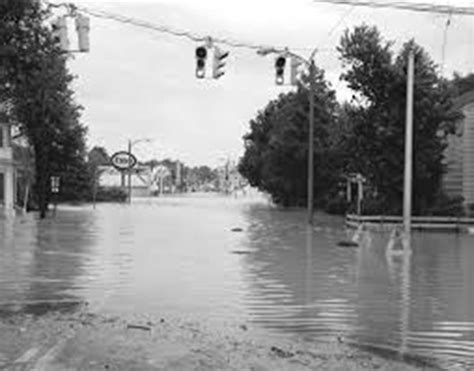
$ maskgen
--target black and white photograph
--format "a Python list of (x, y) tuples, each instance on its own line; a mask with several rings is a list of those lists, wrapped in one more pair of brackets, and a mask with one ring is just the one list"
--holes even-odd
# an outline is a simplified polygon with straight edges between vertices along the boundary
[(0, 371), (469, 371), (474, 369), (474, 0), (0, 0)]

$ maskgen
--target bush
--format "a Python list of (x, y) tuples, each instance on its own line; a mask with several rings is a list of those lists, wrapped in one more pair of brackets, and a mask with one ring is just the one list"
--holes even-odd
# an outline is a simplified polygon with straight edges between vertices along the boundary
[(126, 201), (128, 196), (126, 191), (123, 189), (119, 187), (99, 187), (97, 191), (96, 197), (96, 201), (99, 202), (124, 202)]
[(328, 213), (328, 214), (343, 215), (349, 210), (349, 204), (346, 200), (346, 199), (345, 195), (341, 196), (342, 195), (335, 195), (335, 196), (328, 198), (325, 203), (324, 207), (324, 211)]
[(426, 214), (434, 216), (454, 216), (458, 217), (465, 215), (464, 203), (463, 205), (464, 200), (462, 196), (451, 197), (444, 194), (440, 194), (437, 198), (433, 206), (427, 210)]

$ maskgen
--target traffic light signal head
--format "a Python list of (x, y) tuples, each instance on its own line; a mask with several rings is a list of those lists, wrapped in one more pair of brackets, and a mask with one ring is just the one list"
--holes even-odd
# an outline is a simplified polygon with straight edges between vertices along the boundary
[(276, 84), (281, 86), (284, 82), (284, 73), (286, 61), (286, 58), (281, 55), (276, 58), (275, 62)]
[(89, 34), (90, 26), (90, 22), (89, 18), (83, 15), (79, 14), (78, 13), (75, 20), (76, 28), (78, 35), (78, 43), (79, 51), (84, 52), (88, 52), (90, 48)]
[(230, 52), (224, 51), (223, 51), (216, 46), (214, 49), (213, 68), (213, 78), (217, 79), (221, 77), (225, 72), (224, 73), (225, 60), (228, 56)]
[(62, 16), (53, 21), (52, 26), (52, 35), (54, 40), (59, 46), (62, 51), (68, 51), (69, 49), (69, 45), (67, 25), (66, 17)]
[(196, 77), (199, 78), (204, 78), (205, 76), (206, 63), (207, 53), (207, 48), (204, 46), (200, 46), (195, 49), (196, 62)]

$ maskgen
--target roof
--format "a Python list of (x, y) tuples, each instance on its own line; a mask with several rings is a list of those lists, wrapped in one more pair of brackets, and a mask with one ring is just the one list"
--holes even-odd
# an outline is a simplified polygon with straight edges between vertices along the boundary
[(471, 103), (474, 103), (474, 90), (471, 90), (456, 98), (455, 97), (454, 104), (456, 108), (461, 108)]

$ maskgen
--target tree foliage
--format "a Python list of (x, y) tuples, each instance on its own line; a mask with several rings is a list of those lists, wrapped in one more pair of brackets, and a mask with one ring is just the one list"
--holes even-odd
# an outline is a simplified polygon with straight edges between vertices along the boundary
[(1, 98), (9, 100), (12, 107), (12, 118), (16, 120), (34, 150), (36, 173), (36, 190), (41, 216), (45, 216), (50, 195), (49, 179), (53, 175), (61, 176), (62, 184), (74, 186), (71, 182), (75, 175), (83, 171), (85, 154), (85, 127), (79, 123), (81, 107), (75, 103), (74, 94), (70, 86), (73, 79), (66, 66), (67, 55), (62, 52), (53, 38), (47, 22), (50, 15), (40, 2), (32, 0), (4, 0), (0, 5), (0, 45), (6, 45), (14, 51), (12, 56), (4, 61), (6, 68), (5, 83), (1, 92)]
[[(280, 95), (277, 99), (272, 101), (250, 121), (250, 132), (244, 136), (245, 146), (245, 152), (238, 166), (240, 172), (249, 182), (253, 186), (270, 194), (275, 202), (287, 206), (305, 204), (307, 195), (308, 137), (309, 96), (308, 87), (309, 80), (307, 76), (295, 92)], [(316, 88), (315, 103), (314, 171), (316, 180), (314, 190), (316, 199), (322, 200), (327, 191), (337, 180), (337, 175), (334, 171), (334, 154), (330, 145), (331, 141), (330, 128), (334, 121), (337, 104), (334, 91), (330, 90), (324, 78), (323, 71), (318, 70), (316, 74), (315, 83)]]
[(346, 70), (341, 77), (355, 93), (354, 104), (350, 113), (353, 124), (353, 133), (347, 141), (346, 146), (351, 161), (347, 164), (350, 171), (359, 172), (366, 176), (375, 188), (380, 199), (381, 212), (401, 212), (403, 191), (406, 96), (407, 64), (409, 50), (413, 50), (415, 55), (414, 113), (414, 168), (413, 189), (414, 213), (421, 213), (433, 204), (440, 191), (441, 179), (443, 172), (443, 153), (446, 146), (446, 136), (454, 130), (454, 122), (460, 117), (453, 109), (453, 104), (447, 82), (439, 76), (436, 66), (424, 49), (412, 40), (404, 44), (398, 55), (392, 51), (393, 43), (385, 41), (376, 28), (362, 25), (351, 31), (347, 29), (341, 39), (338, 49), (341, 59)]

